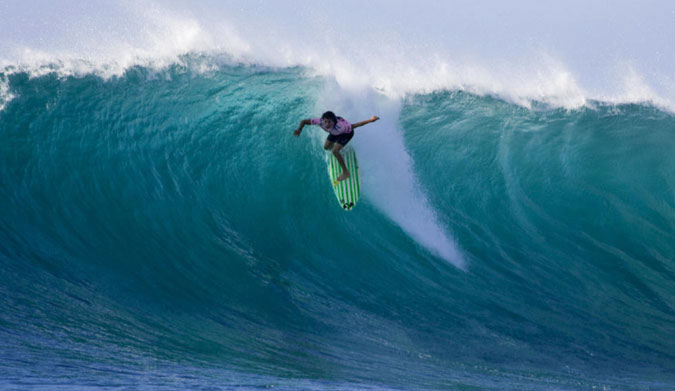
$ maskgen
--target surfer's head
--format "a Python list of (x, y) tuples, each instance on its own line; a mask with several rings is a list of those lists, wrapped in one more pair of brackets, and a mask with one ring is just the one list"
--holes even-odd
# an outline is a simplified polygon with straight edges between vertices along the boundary
[(323, 113), (321, 117), (322, 125), (326, 128), (332, 128), (336, 125), (337, 121), (337, 118), (335, 114), (331, 111), (326, 111), (328, 112)]

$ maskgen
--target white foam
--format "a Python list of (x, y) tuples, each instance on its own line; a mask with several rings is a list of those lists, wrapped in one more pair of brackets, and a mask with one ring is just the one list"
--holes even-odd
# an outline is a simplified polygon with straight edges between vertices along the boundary
[[(447, 89), (460, 89), (475, 93), (496, 95), (528, 108), (534, 100), (557, 107), (578, 108), (593, 100), (627, 103), (637, 99), (675, 110), (675, 88), (661, 88), (674, 80), (675, 49), (668, 39), (675, 34), (673, 23), (662, 23), (662, 16), (672, 11), (663, 4), (653, 3), (637, 6), (629, 2), (615, 2), (611, 8), (596, 7), (574, 0), (567, 7), (524, 0), (506, 4), (496, 3), (487, 8), (466, 0), (449, 4), (423, 0), (407, 3), (343, 1), (338, 4), (301, 0), (279, 3), (189, 1), (177, 0), (161, 2), (143, 0), (101, 4), (72, 0), (65, 0), (56, 6), (34, 7), (16, 2), (7, 7), (0, 30), (0, 67), (10, 66), (34, 73), (56, 71), (64, 74), (95, 73), (105, 77), (119, 75), (134, 64), (161, 68), (179, 61), (185, 53), (228, 54), (234, 61), (253, 62), (276, 66), (306, 66), (331, 77), (345, 88), (372, 87), (391, 97)], [(613, 72), (629, 59), (633, 64), (621, 73)], [(628, 77), (633, 88), (620, 90)], [(636, 28), (648, 24), (650, 29)]]
[(15, 95), (10, 92), (8, 80), (4, 77), (0, 77), (0, 112), (2, 112), (6, 106), (11, 100), (15, 98)]
[(672, 95), (667, 91), (675, 92), (675, 83), (669, 78), (665, 76), (660, 77), (661, 83), (658, 87), (664, 92), (657, 92), (655, 88), (648, 83), (643, 75), (639, 73), (631, 62), (627, 61), (617, 65), (613, 71), (614, 76), (617, 81), (615, 88), (611, 94), (606, 94), (599, 97), (600, 101), (616, 104), (637, 103), (648, 103), (667, 110), (672, 110), (674, 102), (662, 96)]
[[(244, 55), (251, 48), (227, 25), (220, 24), (211, 29), (221, 37), (228, 37), (225, 41), (216, 41), (211, 32), (205, 30), (200, 22), (187, 10), (176, 11), (149, 1), (121, 2), (114, 7), (108, 6), (108, 15), (88, 15), (91, 20), (104, 20), (98, 28), (88, 24), (82, 25), (71, 20), (72, 16), (65, 14), (63, 23), (72, 23), (74, 31), (69, 31), (59, 38), (51, 36), (53, 30), (60, 30), (55, 26), (47, 26), (31, 39), (30, 35), (16, 37), (12, 40), (0, 40), (0, 65), (5, 73), (26, 72), (35, 77), (54, 72), (63, 76), (94, 74), (106, 78), (122, 75), (130, 67), (143, 66), (161, 69), (176, 63), (181, 64), (183, 55), (191, 53), (219, 54), (224, 53), (235, 60)], [(75, 35), (81, 38), (75, 42), (70, 38)]]

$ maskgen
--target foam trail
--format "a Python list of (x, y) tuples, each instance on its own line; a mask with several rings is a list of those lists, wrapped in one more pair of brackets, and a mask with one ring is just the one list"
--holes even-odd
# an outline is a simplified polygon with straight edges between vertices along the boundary
[[(320, 100), (318, 110), (331, 109), (355, 123), (377, 114), (381, 119), (377, 122), (356, 130), (358, 133), (353, 142), (353, 147), (358, 151), (360, 168), (364, 195), (373, 201), (375, 205), (405, 232), (418, 243), (434, 254), (463, 270), (466, 266), (465, 261), (456, 243), (441, 224), (420, 187), (414, 173), (413, 162), (405, 147), (403, 136), (397, 124), (400, 112), (400, 100), (387, 98), (369, 91), (358, 91), (359, 98), (354, 98), (354, 94), (337, 94), (333, 91)], [(340, 89), (336, 84), (327, 88)]]

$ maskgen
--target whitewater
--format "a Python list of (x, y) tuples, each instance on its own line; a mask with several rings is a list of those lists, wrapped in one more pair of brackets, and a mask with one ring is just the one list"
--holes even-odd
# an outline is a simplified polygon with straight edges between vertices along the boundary
[[(120, 389), (447, 390), (667, 390), (675, 387), (675, 56), (671, 42), (675, 6), (663, 1), (549, 4), (523, 0), (508, 4), (422, 1), (413, 3), (296, 1), (283, 3), (216, 1), (21, 2), (12, 0), (0, 4), (0, 362), (0, 389)], [(331, 110), (353, 122), (379, 115), (380, 121), (358, 129), (351, 143), (359, 158), (363, 199), (348, 213), (337, 205), (325, 170), (323, 130), (310, 126), (298, 139), (291, 134), (300, 121)]]

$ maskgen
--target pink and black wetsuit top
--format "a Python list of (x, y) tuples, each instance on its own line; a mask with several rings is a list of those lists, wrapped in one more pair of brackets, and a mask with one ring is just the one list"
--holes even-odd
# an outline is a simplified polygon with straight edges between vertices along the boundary
[(354, 134), (351, 124), (347, 121), (341, 117), (337, 117), (337, 122), (332, 129), (326, 128), (322, 125), (321, 118), (312, 118), (309, 122), (313, 125), (318, 125), (328, 133), (327, 141), (331, 142), (335, 142), (343, 146), (344, 146), (350, 141)]
[(323, 129), (332, 135), (336, 136), (344, 134), (352, 133), (352, 127), (350, 123), (341, 117), (337, 117), (337, 121), (333, 128), (329, 129), (324, 127), (321, 122), (321, 118), (312, 118), (309, 122), (313, 125), (319, 125)]

